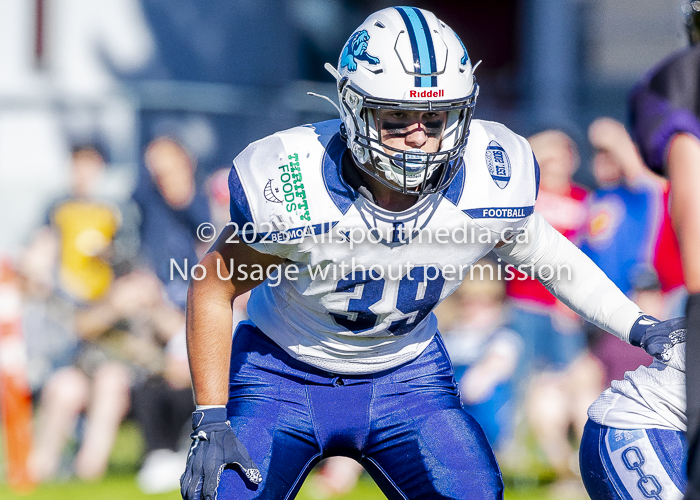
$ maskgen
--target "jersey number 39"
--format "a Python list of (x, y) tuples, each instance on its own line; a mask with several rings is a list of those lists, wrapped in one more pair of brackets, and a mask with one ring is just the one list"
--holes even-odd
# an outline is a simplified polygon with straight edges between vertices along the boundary
[[(439, 301), (444, 286), (445, 280), (440, 269), (433, 267), (416, 267), (411, 269), (409, 273), (403, 276), (399, 283), (396, 305), (398, 312), (391, 315), (404, 316), (399, 319), (392, 321), (387, 330), (396, 335), (403, 335), (409, 332), (428, 315)], [(381, 300), (384, 292), (386, 281), (383, 277), (373, 275), (371, 270), (367, 272), (353, 272), (347, 275), (338, 282), (335, 292), (353, 293), (359, 285), (363, 286), (360, 298), (349, 299), (347, 313), (330, 313), (338, 325), (350, 331), (357, 333), (376, 327), (380, 316), (372, 312), (370, 308)]]

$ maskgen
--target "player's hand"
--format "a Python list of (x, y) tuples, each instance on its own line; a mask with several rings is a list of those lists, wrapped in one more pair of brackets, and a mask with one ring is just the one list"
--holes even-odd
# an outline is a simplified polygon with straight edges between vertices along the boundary
[(673, 368), (685, 372), (685, 357), (686, 325), (684, 317), (664, 321), (660, 321), (648, 315), (642, 315), (633, 326), (630, 333), (630, 343), (635, 346), (642, 347), (645, 351), (656, 359)]
[(249, 481), (254, 484), (258, 484), (262, 481), (262, 477), (256, 465), (250, 457), (245, 447), (236, 436), (226, 418), (226, 408), (211, 408), (193, 412), (193, 432), (191, 436), (193, 442), (188, 454), (186, 469), (181, 478), (181, 495), (184, 500), (215, 500), (221, 473), (226, 465), (231, 464), (238, 465)]

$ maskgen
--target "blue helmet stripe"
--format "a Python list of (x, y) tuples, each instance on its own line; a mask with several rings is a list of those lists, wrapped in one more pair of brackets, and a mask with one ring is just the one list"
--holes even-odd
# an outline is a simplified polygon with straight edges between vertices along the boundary
[[(410, 41), (414, 58), (414, 71), (420, 74), (429, 75), (437, 71), (436, 66), (435, 53), (431, 35), (422, 12), (418, 9), (410, 7), (395, 7), (400, 14), (406, 26)], [(437, 87), (437, 76), (415, 76), (415, 85), (421, 87)]]
[[(421, 26), (421, 32), (423, 35), (425, 43), (427, 46), (429, 61), (429, 73), (434, 74), (437, 72), (437, 66), (432, 36), (426, 20), (422, 12), (416, 8), (412, 8), (419, 21)], [(430, 86), (435, 87), (437, 86), (437, 76), (432, 76), (431, 79)], [(421, 70), (421, 73), (428, 73), (428, 71)], [(421, 63), (421, 68), (425, 67)]]
[[(414, 72), (420, 72), (420, 58), (416, 39), (416, 35), (409, 18), (406, 12), (406, 8), (402, 7), (395, 7), (401, 16), (407, 28), (407, 32), (409, 36), (410, 41), (414, 59)], [(423, 85), (421, 85), (421, 77), (415, 77), (415, 86), (419, 87)]]

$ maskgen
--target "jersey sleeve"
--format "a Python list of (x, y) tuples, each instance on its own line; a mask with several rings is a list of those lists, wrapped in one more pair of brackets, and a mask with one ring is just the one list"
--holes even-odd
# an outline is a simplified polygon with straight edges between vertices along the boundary
[(478, 225), (494, 233), (501, 235), (518, 232), (522, 229), (533, 212), (539, 188), (539, 167), (527, 140), (498, 123), (475, 120), (470, 130), (469, 143), (464, 155), (465, 169), (462, 195), (458, 202), (458, 207)]
[(315, 126), (303, 126), (279, 132), (251, 144), (235, 158), (229, 177), (231, 223), (242, 241), (259, 251), (296, 261), (314, 245), (315, 237), (328, 231), (344, 215), (330, 197), (324, 172), (335, 167), (328, 154), (329, 142), (319, 140), (322, 123)]
[(231, 223), (240, 239), (258, 251), (288, 259), (295, 249), (294, 242), (280, 236), (291, 227), (304, 226), (306, 200), (302, 200), (303, 189), (294, 189), (301, 184), (294, 179), (302, 180), (298, 162), (286, 150), (285, 145), (278, 135), (272, 135), (251, 144), (235, 158), (229, 175), (230, 209)]
[(512, 239), (508, 244), (495, 249), (495, 253), (506, 262), (514, 266), (529, 269), (533, 265), (535, 275), (550, 292), (586, 320), (628, 342), (631, 327), (642, 313), (637, 305), (624, 295), (610, 279), (580, 250), (556, 230), (539, 214), (535, 211), (528, 221), (523, 232)]

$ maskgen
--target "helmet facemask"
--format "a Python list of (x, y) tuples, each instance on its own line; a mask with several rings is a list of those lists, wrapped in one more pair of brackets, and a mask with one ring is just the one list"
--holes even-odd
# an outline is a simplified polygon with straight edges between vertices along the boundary
[[(407, 194), (418, 195), (435, 193), (445, 189), (457, 174), (464, 148), (467, 142), (469, 127), (479, 86), (474, 83), (473, 92), (462, 100), (413, 102), (407, 101), (392, 101), (369, 96), (346, 82), (339, 93), (346, 121), (353, 120), (345, 126), (348, 131), (348, 143), (358, 167), (389, 188)], [(438, 140), (437, 152), (429, 152), (416, 148), (406, 150), (388, 145), (382, 139), (381, 123), (384, 116), (397, 111), (431, 113), (436, 113), (437, 122), (427, 122), (424, 126), (427, 137)]]

